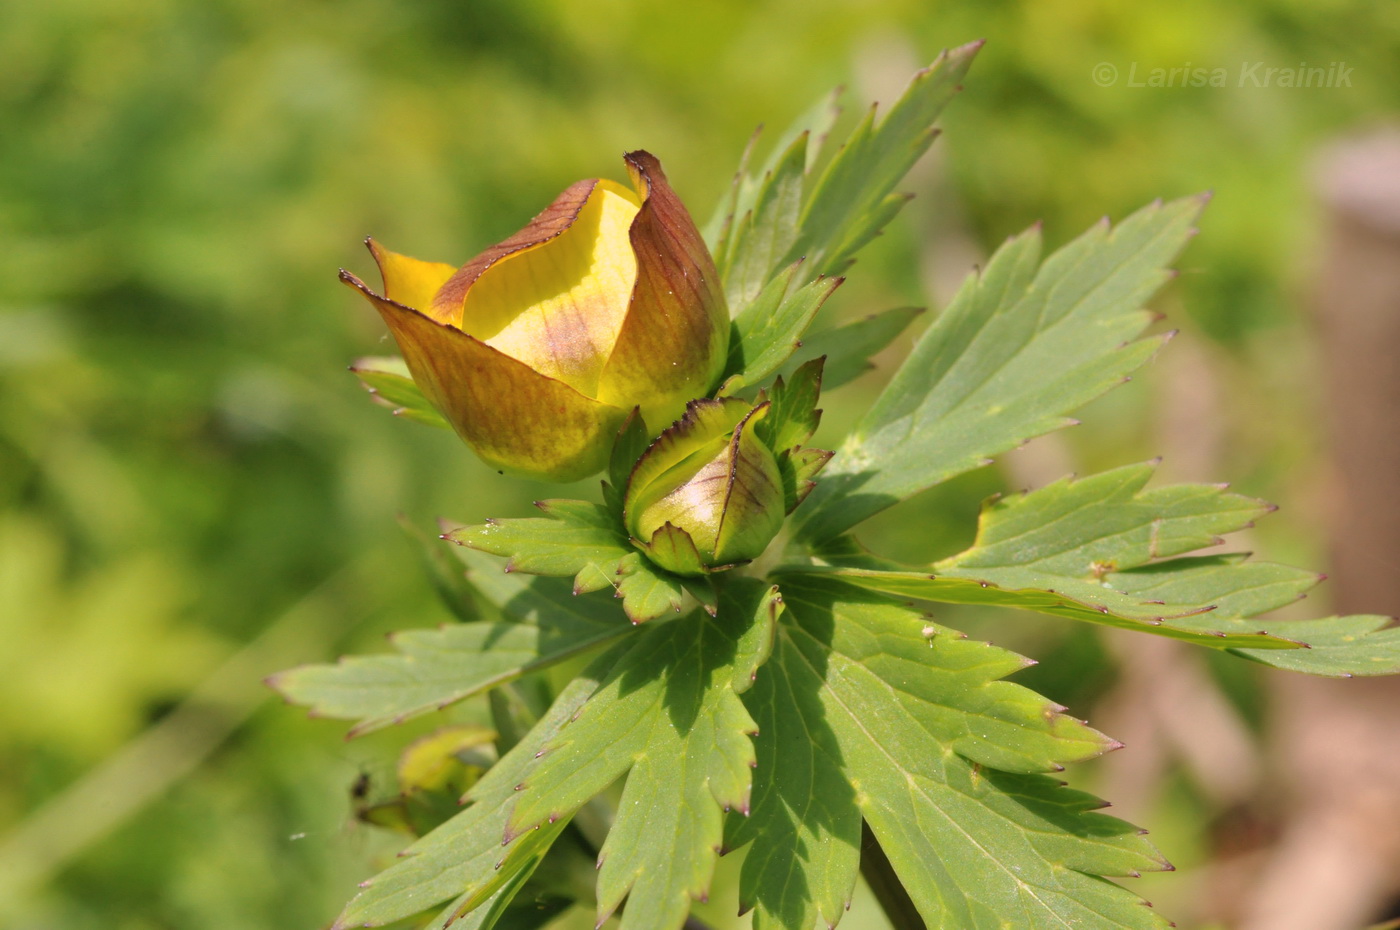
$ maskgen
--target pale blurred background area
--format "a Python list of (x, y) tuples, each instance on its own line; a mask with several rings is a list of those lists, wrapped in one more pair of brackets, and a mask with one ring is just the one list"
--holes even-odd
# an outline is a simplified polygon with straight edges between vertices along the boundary
[[(623, 176), (622, 151), (652, 150), (701, 222), (726, 186), (754, 125), (778, 129), (834, 85), (847, 85), (847, 117), (894, 95), (941, 47), (988, 39), (931, 155), (908, 182), (919, 197), (860, 261), (826, 312), (846, 319), (904, 304), (940, 307), (962, 278), (1008, 235), (1042, 219), (1052, 245), (1153, 200), (1213, 189), (1215, 195), (1175, 282), (1155, 304), (1182, 333), (1131, 383), (1083, 411), (1083, 426), (1039, 442), (876, 518), (863, 536), (886, 554), (926, 561), (965, 546), (986, 495), (1163, 455), (1162, 479), (1221, 481), (1284, 506), (1234, 545), (1333, 576), (1291, 614), (1400, 613), (1400, 32), (1400, 4), (1339, 0), (960, 2), (893, 0), (723, 0), (709, 4), (555, 0), (0, 0), (0, 927), (4, 930), (277, 930), (328, 926), (357, 883), (390, 859), (403, 840), (353, 820), (349, 790), (433, 721), (345, 742), (344, 727), (275, 701), (260, 678), (289, 665), (382, 648), (385, 632), (451, 621), (397, 515), (415, 523), (514, 514), (555, 490), (495, 476), (447, 434), (396, 419), (371, 404), (345, 365), (390, 348), (378, 319), (334, 279), (337, 267), (369, 272), (365, 234), (410, 255), (458, 264), (517, 228), (574, 179)], [(1400, 912), (1400, 690), (1394, 682), (1314, 682), (1144, 637), (1111, 636), (1051, 619), (948, 611), (941, 619), (1042, 660), (1021, 678), (1129, 746), (1071, 776), (1115, 802), (1115, 812), (1147, 826), (1179, 871), (1134, 884), (1184, 929), (1356, 930)], [(909, 337), (869, 375), (825, 399), (824, 437), (837, 436), (876, 394)], [(724, 863), (704, 919), (731, 927), (737, 866)], [(853, 930), (885, 927), (863, 892), (847, 921)]]

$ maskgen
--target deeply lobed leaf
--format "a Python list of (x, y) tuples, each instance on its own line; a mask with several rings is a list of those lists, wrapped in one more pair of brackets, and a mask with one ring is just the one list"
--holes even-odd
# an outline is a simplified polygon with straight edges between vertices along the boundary
[(724, 394), (759, 383), (783, 365), (802, 345), (802, 336), (826, 300), (844, 281), (840, 278), (819, 278), (803, 284), (797, 284), (802, 265), (799, 260), (771, 280), (748, 306), (734, 318), (729, 358), (726, 369), (727, 378), (719, 393)]
[(943, 52), (929, 67), (919, 72), (882, 120), (877, 120), (873, 106), (821, 174), (804, 201), (798, 233), (788, 251), (786, 263), (806, 255), (814, 273), (838, 274), (848, 265), (855, 252), (887, 223), (902, 205), (903, 199), (890, 197), (895, 188), (937, 137), (933, 125), (961, 86), (961, 82), (983, 42), (975, 42)]
[(598, 687), (602, 679), (628, 647), (620, 643), (601, 656), (562, 690), (550, 709), (523, 740), (486, 773), (467, 795), (468, 806), (459, 814), (406, 849), (399, 862), (362, 885), (362, 890), (347, 906), (334, 925), (334, 930), (378, 926), (415, 915), (453, 898), (453, 915), (484, 905), (495, 907), (494, 897), (504, 888), (521, 885), (516, 878), (536, 865), (568, 820), (560, 820), (502, 851), (501, 842), (515, 788), (543, 745), (566, 725)]
[(824, 357), (823, 384), (827, 391), (842, 386), (875, 367), (870, 359), (894, 341), (923, 310), (917, 307), (902, 307), (867, 316), (854, 322), (809, 333), (803, 337), (801, 347), (791, 360), (783, 366), (782, 371), (785, 377), (802, 364), (812, 359)]
[(471, 582), (487, 602), (499, 605), (501, 618), (398, 633), (389, 638), (397, 653), (343, 658), (339, 663), (301, 666), (271, 677), (268, 682), (288, 700), (309, 707), (314, 715), (358, 721), (351, 735), (367, 733), (443, 707), (513, 679), (604, 644), (630, 630), (605, 599), (574, 596), (567, 585), (550, 579), (525, 579), (503, 573), (484, 556), (468, 554)]
[(1009, 241), (993, 257), (984, 272), (968, 280), (949, 307), (921, 337), (913, 352), (835, 457), (813, 497), (798, 513), (800, 538), (813, 543), (834, 538), (870, 516), (912, 494), (980, 465), (1034, 436), (1070, 424), (1065, 414), (1118, 384), (1155, 352), (1160, 339), (1137, 339), (1152, 318), (1142, 305), (1171, 276), (1166, 267), (1188, 240), (1205, 199), (1189, 198), (1140, 210), (1113, 229), (1102, 223), (1040, 263), (1040, 232), (1035, 228)]
[(628, 775), (616, 819), (600, 854), (598, 901), (600, 923), (627, 897), (623, 929), (664, 930), (682, 925), (694, 900), (706, 896), (721, 842), (723, 809), (748, 810), (753, 754), (750, 737), (755, 727), (737, 694), (749, 687), (757, 668), (768, 655), (780, 603), (775, 592), (753, 579), (736, 579), (726, 586), (716, 618), (701, 612), (642, 634), (590, 699), (524, 775), (508, 822), (507, 839), (520, 837), (564, 818), (624, 774)]
[(823, 577), (893, 596), (940, 602), (1013, 607), (1156, 634), (1225, 650), (1276, 667), (1334, 677), (1375, 676), (1400, 672), (1400, 630), (1389, 617), (1363, 615), (1308, 621), (1262, 621), (1248, 618), (1291, 604), (1320, 581), (1321, 575), (1277, 563), (1250, 561), (1245, 553), (1199, 556), (1180, 555), (1222, 541), (1218, 535), (1246, 527), (1273, 507), (1211, 485), (1178, 485), (1146, 490), (1154, 462), (1116, 469), (1078, 481), (1062, 480), (1027, 494), (992, 501), (984, 508), (975, 545), (925, 571), (910, 571), (875, 558), (844, 537), (819, 551), (828, 564), (782, 568), (778, 577)]
[[(999, 680), (1027, 660), (929, 623), (912, 610), (832, 579), (791, 579), (783, 588), (787, 609), (771, 659), (748, 697), (760, 722), (755, 807), (751, 821), (731, 823), (730, 845), (753, 841), (741, 878), (741, 900), (755, 909), (755, 927), (806, 930), (820, 920), (832, 926), (843, 911), (855, 879), (861, 816), (869, 822), (929, 927), (1004, 928), (1011, 919), (1017, 927), (1160, 928), (1167, 924), (1129, 892), (1100, 878), (1168, 867), (1135, 827), (1093, 811), (1102, 803), (1034, 772), (1095, 755), (1118, 745), (1024, 688)], [(991, 771), (996, 764), (1023, 774)]]
[(1310, 649), (1281, 652), (1272, 650), (1232, 649), (1235, 654), (1274, 667), (1317, 675), (1343, 678), (1400, 674), (1400, 629), (1394, 618), (1376, 615), (1353, 615), (1280, 623), (1275, 628), (1278, 633), (1307, 643)]
[[(824, 134), (836, 116), (834, 105), (825, 102), (803, 117), (781, 139), (762, 171), (752, 176), (747, 171), (748, 151), (708, 236), (732, 307), (738, 308), (726, 374), (728, 390), (761, 382), (800, 347), (803, 333), (857, 251), (879, 234), (909, 198), (892, 192), (935, 139), (934, 123), (955, 93), (981, 42), (946, 51), (918, 75), (881, 120), (872, 107), (816, 179), (810, 176)], [(864, 366), (868, 353), (854, 362)]]

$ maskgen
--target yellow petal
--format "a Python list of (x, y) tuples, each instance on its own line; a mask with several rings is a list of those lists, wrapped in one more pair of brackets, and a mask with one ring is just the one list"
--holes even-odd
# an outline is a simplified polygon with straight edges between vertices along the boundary
[[(546, 375), (562, 381), (592, 397), (625, 317), (638, 269), (628, 233), (641, 202), (633, 192), (608, 180), (587, 182), (587, 194), (579, 204), (577, 184), (521, 232), (479, 257), (466, 267), (481, 266), (466, 287), (459, 317), (450, 321), (469, 334)], [(437, 318), (460, 284), (460, 277), (440, 295)]]
[(437, 322), (419, 312), (373, 293), (355, 276), (342, 271), (342, 280), (362, 293), (375, 306), (390, 329), (419, 388), (479, 456), (491, 466), (510, 473), (552, 481), (572, 481), (592, 475), (605, 467), (613, 440), (627, 412), (588, 398), (562, 382), (547, 377), (459, 330)]
[(431, 306), (434, 295), (456, 271), (456, 267), (443, 263), (423, 261), (388, 250), (369, 237), (365, 242), (379, 268), (386, 298), (408, 307), (423, 311)]

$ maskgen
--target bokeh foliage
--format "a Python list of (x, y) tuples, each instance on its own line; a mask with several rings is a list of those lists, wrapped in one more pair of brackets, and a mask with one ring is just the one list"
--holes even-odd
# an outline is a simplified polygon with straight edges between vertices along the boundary
[[(919, 260), (926, 241), (970, 240), (981, 253), (1039, 217), (1056, 243), (1104, 213), (1120, 216), (1149, 199), (1214, 188), (1216, 197), (1174, 296), (1198, 332), (1245, 365), (1264, 350), (1302, 343), (1299, 312), (1316, 237), (1307, 194), (1307, 158), (1322, 139), (1400, 108), (1400, 7), (1390, 4), (1253, 0), (1241, 4), (920, 3), (897, 0), (688, 4), (415, 0), (275, 3), (267, 0), (49, 0), (0, 6), (0, 556), (0, 855), (33, 852), (3, 837), (181, 702), (239, 649), (271, 629), (285, 645), (258, 673), (368, 645), (384, 631), (447, 621), (395, 519), (516, 513), (544, 491), (492, 475), (447, 434), (396, 421), (368, 404), (345, 363), (383, 349), (380, 324), (333, 280), (335, 267), (367, 268), (358, 238), (368, 233), (411, 255), (456, 262), (510, 232), (575, 178), (618, 175), (618, 153), (642, 145), (662, 156), (679, 191), (703, 218), (755, 123), (781, 124), (834, 84), (853, 82), (852, 99), (892, 96), (907, 73), (947, 45), (988, 37), (965, 92), (950, 110), (918, 203), (863, 260), (826, 312), (851, 315), (927, 300), (925, 284), (954, 285)], [(345, 746), (335, 725), (309, 721), (251, 695), (213, 702), (235, 732), (201, 766), (0, 908), (0, 925), (143, 928), (304, 927), (326, 922), (389, 842), (349, 822), (345, 791), (362, 768), (373, 775), (408, 733), (385, 733)], [(1255, 59), (1279, 66), (1340, 61), (1355, 68), (1351, 88), (1127, 88), (1128, 66), (1238, 68)], [(922, 539), (889, 520), (890, 544), (951, 551), (997, 476), (985, 471), (920, 504)], [(1266, 495), (1277, 451), (1311, 444), (1260, 430), (1230, 454)], [(1104, 410), (1105, 429), (1139, 443), (1142, 399)], [(879, 383), (874, 375), (827, 404), (834, 418), (856, 411)], [(1068, 704), (1085, 672), (1066, 661), (1064, 682), (1034, 683)], [(1090, 74), (1104, 60), (1120, 68), (1120, 84), (1101, 88)], [(1246, 379), (1245, 398), (1268, 393)]]

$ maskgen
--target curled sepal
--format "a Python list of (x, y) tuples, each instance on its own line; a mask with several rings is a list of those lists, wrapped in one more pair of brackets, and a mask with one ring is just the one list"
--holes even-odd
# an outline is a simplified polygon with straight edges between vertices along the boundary
[(786, 511), (782, 479), (774, 452), (758, 435), (758, 426), (771, 410), (767, 400), (756, 405), (732, 398), (691, 401), (685, 415), (652, 444), (634, 467), (625, 498), (624, 517), (634, 543), (659, 565), (674, 573), (691, 576), (727, 568), (756, 558), (779, 531)]
[(379, 312), (402, 350), (405, 363), (423, 394), (485, 462), (501, 471), (554, 481), (573, 481), (601, 470), (628, 411), (589, 398), (563, 382), (540, 373), (461, 330), (439, 323), (418, 311), (374, 293), (353, 275), (342, 271), (342, 280), (362, 293)]

